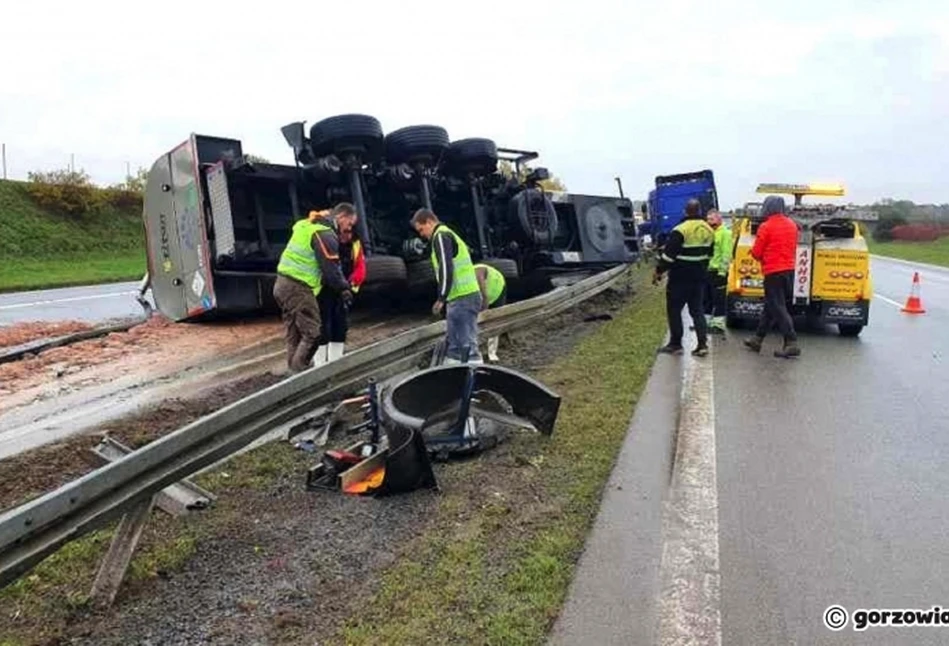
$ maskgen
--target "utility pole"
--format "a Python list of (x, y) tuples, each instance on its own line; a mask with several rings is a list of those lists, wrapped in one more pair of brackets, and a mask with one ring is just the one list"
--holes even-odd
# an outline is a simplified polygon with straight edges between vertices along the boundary
[(6, 151), (6, 146), (4, 142), (0, 147), (0, 157), (2, 157), (2, 170), (3, 180), (7, 180), (7, 174)]
[(71, 172), (75, 172), (74, 159), (74, 153), (71, 153), (70, 158), (70, 170)]
[(131, 178), (130, 166), (130, 162), (126, 161), (126, 176), (127, 180)]

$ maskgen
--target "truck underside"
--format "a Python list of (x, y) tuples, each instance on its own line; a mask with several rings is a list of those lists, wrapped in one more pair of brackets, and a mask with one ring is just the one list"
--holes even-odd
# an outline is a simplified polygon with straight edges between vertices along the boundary
[[(174, 321), (273, 309), (271, 291), (277, 265), (295, 221), (314, 209), (328, 208), (342, 201), (354, 203), (360, 216), (357, 226), (367, 252), (367, 289), (401, 296), (434, 291), (434, 277), (427, 246), (408, 225), (415, 209), (429, 207), (467, 242), (475, 259), (495, 266), (506, 275), (512, 295), (561, 273), (595, 271), (635, 260), (639, 248), (629, 199), (547, 192), (540, 188), (546, 169), (521, 174), (522, 165), (538, 154), (497, 148), (489, 139), (472, 139), (450, 142), (444, 130), (434, 126), (407, 127), (383, 137), (378, 121), (363, 115), (342, 115), (316, 123), (306, 139), (301, 122), (284, 127), (284, 135), (294, 150), (295, 166), (248, 161), (238, 140), (195, 135), (156, 161), (149, 173), (144, 210), (150, 284), (159, 310)], [(509, 160), (516, 172), (513, 178), (498, 171), (500, 161)]]

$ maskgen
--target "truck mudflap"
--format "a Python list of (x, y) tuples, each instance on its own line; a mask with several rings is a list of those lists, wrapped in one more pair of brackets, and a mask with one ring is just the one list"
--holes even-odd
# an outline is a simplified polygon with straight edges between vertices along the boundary
[[(814, 301), (807, 305), (793, 305), (790, 310), (793, 316), (806, 316), (817, 323), (824, 324), (867, 325), (869, 321), (869, 314), (870, 304), (869, 300), (849, 301)], [(764, 308), (764, 297), (729, 295), (727, 301), (727, 315), (732, 320), (758, 321)]]
[(763, 296), (745, 296), (729, 295), (727, 299), (727, 314), (728, 318), (738, 320), (753, 320), (757, 321), (760, 317), (764, 309), (764, 300)]
[(820, 304), (820, 319), (823, 323), (830, 324), (859, 325), (867, 325), (869, 320), (869, 300), (861, 300), (859, 301), (822, 301)]

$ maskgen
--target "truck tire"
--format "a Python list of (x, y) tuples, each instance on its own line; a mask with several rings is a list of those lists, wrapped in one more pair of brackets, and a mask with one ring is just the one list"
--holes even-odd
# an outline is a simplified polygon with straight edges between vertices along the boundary
[(556, 236), (559, 223), (558, 217), (553, 203), (543, 191), (531, 188), (522, 190), (513, 197), (509, 206), (510, 216), (520, 227), (528, 241), (536, 245), (548, 245), (552, 244)]
[(490, 139), (480, 138), (469, 138), (452, 142), (445, 154), (444, 161), (446, 173), (458, 177), (466, 177), (469, 173), (479, 176), (489, 175), (497, 172), (498, 164), (498, 153), (496, 143)]
[(429, 260), (421, 260), (407, 264), (407, 279), (410, 288), (417, 288), (431, 286), (436, 283), (436, 278), (434, 268)]
[(385, 138), (385, 152), (386, 162), (393, 165), (418, 163), (428, 168), (436, 166), (444, 153), (448, 149), (450, 142), (447, 131), (442, 127), (430, 125), (419, 125), (406, 127), (389, 133)]
[(489, 258), (480, 262), (483, 264), (488, 265), (498, 270), (503, 275), (506, 280), (515, 280), (519, 278), (519, 269), (516, 261), (508, 258)]
[(344, 156), (348, 154), (355, 154), (364, 162), (371, 163), (382, 159), (384, 138), (382, 127), (379, 121), (371, 116), (359, 114), (345, 114), (327, 118), (316, 123), (310, 129), (311, 148), (318, 158), (330, 155)]
[(838, 329), (841, 336), (848, 337), (856, 337), (860, 335), (864, 326), (861, 324), (838, 324)]
[(405, 263), (401, 258), (396, 256), (376, 255), (366, 257), (366, 284), (393, 283), (404, 283), (407, 279), (407, 272)]

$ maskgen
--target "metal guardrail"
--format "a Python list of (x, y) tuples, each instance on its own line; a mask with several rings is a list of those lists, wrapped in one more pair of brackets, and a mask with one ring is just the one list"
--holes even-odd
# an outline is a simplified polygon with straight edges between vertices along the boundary
[[(336, 361), (296, 375), (227, 406), (51, 492), (0, 515), (0, 587), (6, 586), (66, 543), (100, 527), (153, 496), (161, 490), (238, 451), (272, 429), (314, 408), (358, 390), (370, 376), (385, 378), (414, 368), (435, 346), (445, 333), (445, 321), (439, 321), (353, 351)], [(530, 325), (573, 306), (611, 287), (629, 268), (623, 265), (531, 299), (484, 312), (479, 326), (482, 336), (491, 336)]]

